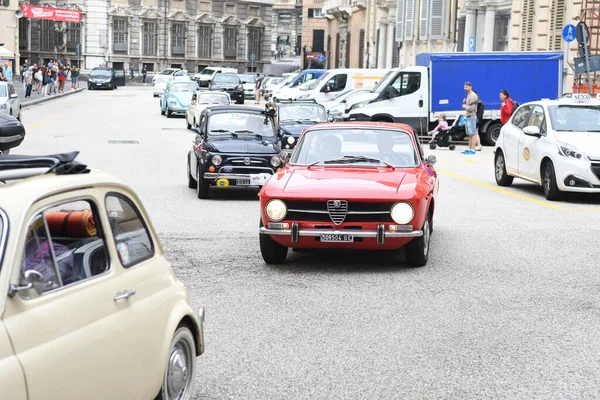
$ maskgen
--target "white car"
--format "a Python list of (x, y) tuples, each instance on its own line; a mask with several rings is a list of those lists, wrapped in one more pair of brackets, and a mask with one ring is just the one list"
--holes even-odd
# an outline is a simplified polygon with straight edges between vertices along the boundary
[(523, 104), (515, 111), (510, 119), (502, 128), (496, 144), (494, 161), (496, 183), (501, 186), (511, 186), (514, 176), (542, 186), (545, 197), (549, 200), (559, 200), (562, 192), (600, 193), (600, 100), (594, 99), (589, 95), (574, 94), (572, 98), (564, 98), (557, 100), (543, 100)]
[(0, 82), (0, 112), (10, 115), (21, 121), (21, 104), (17, 94), (11, 82)]
[(218, 73), (232, 73), (237, 74), (238, 70), (235, 68), (230, 68), (209, 66), (205, 68), (200, 72), (194, 75), (192, 79), (196, 81), (201, 88), (208, 88), (214, 77)]
[(372, 92), (370, 89), (350, 89), (341, 93), (333, 98), (322, 103), (329, 115), (335, 119), (341, 119), (345, 111), (347, 103), (361, 95)]
[(196, 128), (200, 119), (200, 115), (205, 108), (214, 105), (231, 105), (231, 100), (229, 95), (227, 92), (219, 91), (197, 91), (192, 99), (191, 105), (186, 112), (186, 124), (188, 129)]
[[(289, 101), (290, 99), (293, 101), (297, 100), (303, 93), (306, 90), (314, 83), (315, 79), (311, 79), (293, 88), (285, 87), (278, 90), (273, 90), (273, 101)], [(303, 101), (311, 98), (307, 97), (302, 99)]]
[(255, 99), (256, 81), (256, 75), (250, 74), (239, 74), (240, 80), (242, 81), (242, 85), (244, 89), (244, 94), (246, 99)]
[[(179, 70), (181, 69), (173, 71), (174, 72), (170, 74), (164, 73), (154, 77), (153, 80), (154, 87), (153, 88), (153, 93), (154, 97), (160, 97), (163, 93), (166, 87), (168, 82), (174, 80), (189, 80), (191, 79), (188, 74), (187, 70)], [(167, 69), (163, 71), (168, 71)]]
[(0, 156), (0, 183), (0, 208), (0, 398), (15, 400), (38, 399), (192, 399), (198, 358), (204, 351), (204, 307), (196, 311), (191, 307), (188, 292), (175, 275), (163, 252), (161, 244), (140, 199), (132, 189), (110, 174), (91, 170), (76, 161), (77, 152), (44, 156)]
[(156, 81), (164, 80), (168, 79), (171, 76), (176, 72), (182, 70), (179, 68), (168, 68), (161, 71), (153, 77), (152, 81), (153, 85)]

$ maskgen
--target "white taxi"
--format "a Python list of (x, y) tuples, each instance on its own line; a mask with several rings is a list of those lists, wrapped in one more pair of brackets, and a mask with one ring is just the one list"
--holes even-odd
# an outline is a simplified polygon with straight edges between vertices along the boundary
[(90, 170), (75, 160), (77, 152), (59, 155), (41, 156), (0, 155), (0, 398), (13, 400), (44, 399), (191, 399), (196, 371), (196, 358), (204, 352), (203, 326), (204, 308), (194, 313), (185, 287), (176, 277), (164, 256), (162, 247), (139, 198), (131, 189), (109, 174)]
[(600, 99), (584, 94), (575, 94), (570, 98), (551, 100), (545, 99), (524, 104), (517, 109), (509, 120), (502, 128), (495, 149), (495, 157), (494, 162), (496, 183), (501, 186), (511, 186), (514, 176), (542, 186), (545, 197), (549, 200), (559, 200), (562, 192), (600, 193)]

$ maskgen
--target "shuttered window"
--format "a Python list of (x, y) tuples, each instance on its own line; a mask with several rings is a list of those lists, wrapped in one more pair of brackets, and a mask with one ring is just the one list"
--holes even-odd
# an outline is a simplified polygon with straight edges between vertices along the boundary
[(464, 46), (466, 19), (465, 17), (462, 17), (458, 19), (458, 26), (457, 45), (457, 49), (455, 49), (459, 52), (463, 52), (464, 50)]
[(552, 6), (550, 14), (550, 22), (549, 43), (548, 50), (562, 50), (563, 44), (562, 31), (565, 24), (566, 3), (565, 0), (552, 0)]
[(185, 53), (185, 28), (184, 24), (178, 23), (174, 23), (172, 26), (172, 38), (171, 36), (172, 44), (172, 56), (183, 56)]
[(157, 56), (157, 24), (154, 22), (143, 22), (143, 38), (142, 36), (143, 43), (143, 55), (153, 56)]
[(431, 0), (430, 9), (430, 17), (429, 38), (435, 40), (439, 40), (444, 38), (444, 4), (445, 0)]
[(237, 31), (235, 27), (227, 26), (224, 29), (224, 54), (225, 58), (230, 59), (235, 59), (237, 54)]
[(212, 26), (206, 25), (200, 25), (198, 28), (198, 57), (203, 58), (209, 58), (213, 55), (211, 53), (212, 47), (211, 45), (212, 41)]
[(404, 38), (403, 39), (404, 31), (405, 8), (405, 0), (398, 0), (397, 3), (396, 17), (396, 21), (395, 38), (396, 42), (402, 42)]
[(127, 52), (128, 48), (128, 42), (127, 38), (128, 32), (128, 24), (127, 20), (123, 19), (113, 19), (113, 48), (114, 52)]
[(521, 45), (520, 47), (521, 51), (531, 51), (533, 46), (533, 33), (534, 29), (535, 9), (535, 0), (523, 0), (522, 7), (521, 35)]
[(412, 40), (413, 38), (414, 23), (415, 11), (415, 0), (406, 0), (405, 4), (406, 4), (405, 28), (404, 40)]
[(420, 13), (419, 36), (419, 40), (426, 40), (428, 36), (429, 22), (430, 17), (429, 12), (429, 4), (430, 0), (422, 0), (421, 3)]
[(365, 36), (365, 30), (361, 29), (359, 33), (359, 45), (358, 64), (358, 68), (367, 68), (364, 64), (364, 56)]

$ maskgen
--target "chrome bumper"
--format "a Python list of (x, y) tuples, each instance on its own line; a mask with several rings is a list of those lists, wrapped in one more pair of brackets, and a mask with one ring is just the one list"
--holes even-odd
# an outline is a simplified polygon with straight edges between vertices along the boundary
[(235, 180), (240, 179), (247, 179), (249, 180), (252, 175), (257, 175), (255, 174), (243, 174), (223, 173), (205, 173), (204, 175), (204, 179), (231, 179)]
[(423, 236), (422, 230), (415, 230), (403, 232), (399, 231), (386, 231), (384, 225), (380, 224), (376, 230), (336, 230), (314, 229), (300, 229), (297, 222), (293, 222), (292, 225), (292, 229), (270, 229), (266, 227), (260, 227), (260, 234), (276, 235), (285, 236), (290, 236), (294, 243), (298, 242), (299, 237), (319, 237), (324, 234), (339, 235), (351, 235), (358, 238), (376, 238), (379, 244), (384, 244), (385, 238), (411, 238)]

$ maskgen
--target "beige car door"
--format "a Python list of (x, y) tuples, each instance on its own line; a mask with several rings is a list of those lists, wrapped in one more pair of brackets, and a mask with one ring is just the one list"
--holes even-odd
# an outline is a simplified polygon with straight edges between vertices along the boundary
[(140, 315), (134, 315), (125, 298), (115, 297), (126, 289), (121, 279), (122, 269), (106, 239), (108, 223), (94, 190), (86, 190), (44, 200), (33, 207), (19, 239), (19, 247), (23, 249), (23, 257), (13, 267), (12, 284), (23, 287), (24, 271), (37, 271), (45, 283), (45, 292), (40, 295), (32, 291), (20, 291), (7, 300), (3, 321), (26, 377), (29, 400), (43, 399), (133, 399), (138, 398), (130, 382), (131, 369), (138, 361), (131, 358), (129, 346), (140, 333), (135, 324)]

